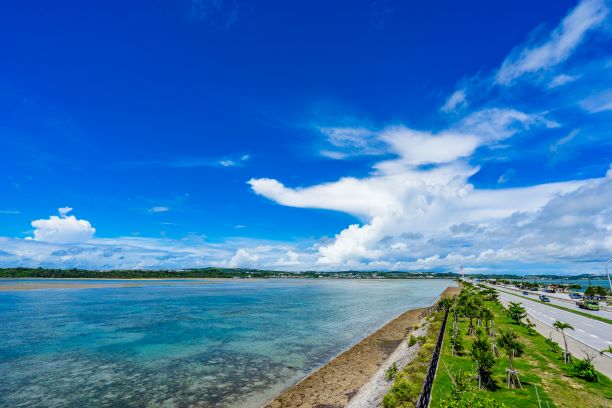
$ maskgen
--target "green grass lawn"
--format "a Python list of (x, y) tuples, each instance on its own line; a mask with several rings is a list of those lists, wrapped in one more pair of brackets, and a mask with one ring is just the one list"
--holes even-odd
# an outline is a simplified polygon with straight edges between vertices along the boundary
[(439, 367), (433, 389), (431, 407), (437, 407), (442, 399), (449, 399), (451, 381), (445, 369), (449, 369), (453, 373), (459, 369), (475, 374), (471, 389), (467, 394), (487, 396), (505, 404), (507, 408), (520, 407), (539, 407), (536, 395), (536, 385), (543, 407), (612, 407), (612, 381), (599, 372), (599, 382), (591, 383), (569, 376), (564, 369), (561, 353), (550, 352), (544, 337), (539, 334), (528, 335), (525, 327), (516, 324), (503, 314), (500, 305), (487, 301), (487, 305), (494, 313), (495, 326), (498, 332), (500, 328), (511, 329), (520, 334), (521, 340), (525, 345), (524, 355), (514, 360), (514, 367), (519, 370), (519, 377), (524, 389), (507, 389), (505, 381), (508, 359), (501, 349), (493, 375), (494, 385), (493, 390), (477, 390), (476, 369), (469, 355), (472, 338), (467, 335), (468, 319), (460, 319), (460, 328), (464, 343), (464, 356), (452, 356), (450, 341), (452, 326), (452, 315), (449, 316)]

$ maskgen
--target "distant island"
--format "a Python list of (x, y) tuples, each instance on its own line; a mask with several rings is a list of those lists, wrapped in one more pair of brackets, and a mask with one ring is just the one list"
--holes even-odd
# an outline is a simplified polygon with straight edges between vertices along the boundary
[[(360, 271), (332, 271), (328, 272), (312, 271), (295, 272), (238, 268), (218, 268), (214, 267), (193, 269), (175, 270), (103, 270), (69, 269), (14, 267), (16, 268), (0, 268), (0, 278), (46, 278), (69, 279), (184, 279), (211, 278), (238, 278), (242, 279), (257, 278), (262, 279), (285, 278), (330, 279), (458, 279), (462, 275), (450, 272)], [(513, 275), (477, 274), (469, 277), (479, 279), (505, 279), (509, 280), (536, 279), (549, 280), (588, 279), (589, 275), (533, 275), (527, 276)], [(590, 274), (590, 279), (605, 278)]]

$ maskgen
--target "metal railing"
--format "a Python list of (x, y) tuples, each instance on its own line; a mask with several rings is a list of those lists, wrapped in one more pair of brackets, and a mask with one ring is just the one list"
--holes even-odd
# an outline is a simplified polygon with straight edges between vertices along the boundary
[(427, 373), (421, 392), (417, 401), (416, 408), (428, 408), (430, 402), (432, 389), (437, 369), (446, 326), (449, 311), (446, 309), (440, 330)]
[(420, 320), (440, 310), (440, 304), (438, 301), (437, 303), (432, 306), (431, 306), (419, 313), (418, 318)]

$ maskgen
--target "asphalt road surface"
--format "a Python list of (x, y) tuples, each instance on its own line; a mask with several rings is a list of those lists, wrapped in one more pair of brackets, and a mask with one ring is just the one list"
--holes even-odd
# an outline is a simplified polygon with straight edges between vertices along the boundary
[[(556, 308), (504, 292), (499, 291), (499, 298), (514, 302), (521, 302), (530, 315), (547, 325), (551, 326), (557, 320), (571, 324), (575, 330), (567, 330), (565, 334), (585, 344), (596, 350), (602, 350), (612, 346), (612, 325)], [(562, 306), (564, 302), (560, 302)]]
[(550, 299), (550, 303), (567, 308), (594, 315), (610, 319), (612, 320), (612, 312), (606, 310), (602, 310), (596, 311), (584, 309), (579, 308), (576, 304), (576, 300), (571, 300), (571, 303), (569, 297), (566, 302), (557, 298), (560, 296), (568, 297), (564, 294), (550, 294), (539, 292), (529, 292), (529, 295), (523, 295), (522, 292), (524, 291), (502, 286), (496, 288), (503, 290), (510, 291), (518, 294), (522, 296), (531, 297), (536, 300), (538, 299), (540, 293), (546, 295)]

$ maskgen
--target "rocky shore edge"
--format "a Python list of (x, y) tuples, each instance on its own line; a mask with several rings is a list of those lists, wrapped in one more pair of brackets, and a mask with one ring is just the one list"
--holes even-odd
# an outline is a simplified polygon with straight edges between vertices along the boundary
[[(418, 315), (427, 308), (420, 308), (407, 311), (389, 322), (349, 349), (345, 351), (294, 385), (289, 387), (278, 396), (265, 404), (262, 408), (327, 408), (358, 407), (364, 404), (358, 401), (366, 401), (367, 405), (373, 401), (382, 400), (385, 390), (380, 378), (386, 366), (398, 360), (403, 364), (409, 362), (414, 350), (407, 348), (405, 338), (423, 324)], [(450, 297), (458, 293), (459, 287), (448, 287), (439, 298)], [(358, 399), (348, 405), (354, 397)], [(417, 331), (415, 335), (423, 334)]]

